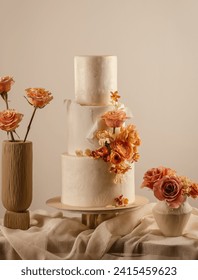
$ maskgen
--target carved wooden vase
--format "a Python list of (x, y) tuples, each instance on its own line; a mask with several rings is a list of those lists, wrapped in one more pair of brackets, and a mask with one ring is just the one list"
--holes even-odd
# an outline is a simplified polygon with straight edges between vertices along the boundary
[(2, 142), (2, 201), (5, 208), (7, 209), (4, 218), (4, 226), (9, 228), (16, 229), (20, 229), (25, 230), (29, 228), (30, 222), (29, 211), (27, 210), (31, 204), (32, 200), (32, 165), (33, 161), (32, 148), (32, 142), (29, 141), (25, 142), (19, 141), (15, 142), (7, 141)]

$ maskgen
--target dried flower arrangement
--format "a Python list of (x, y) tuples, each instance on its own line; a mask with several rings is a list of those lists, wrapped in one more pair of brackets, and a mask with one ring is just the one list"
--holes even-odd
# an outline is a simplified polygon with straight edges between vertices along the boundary
[(128, 198), (123, 197), (123, 195), (119, 195), (121, 196), (115, 198), (114, 201), (115, 199), (115, 206), (117, 207), (126, 206), (128, 203)]
[[(6, 105), (6, 109), (5, 110), (0, 112), (0, 129), (6, 131), (8, 135), (8, 136), (12, 137), (10, 141), (15, 142), (14, 134), (16, 134), (17, 136), (16, 129), (23, 118), (23, 114), (19, 113), (14, 109), (9, 109), (8, 92), (11, 90), (12, 84), (13, 86), (14, 82), (13, 78), (9, 76), (4, 76), (6, 77), (0, 77), (0, 94), (3, 99), (4, 100)], [(44, 108), (53, 98), (53, 97), (50, 92), (46, 90), (43, 88), (29, 88), (25, 90), (26, 92), (27, 97), (24, 97), (27, 99), (28, 103), (34, 107), (33, 113), (28, 126), (26, 134), (23, 141), (25, 142), (27, 138), (35, 113), (38, 108)]]
[(146, 187), (153, 190), (154, 195), (157, 199), (161, 201), (165, 201), (169, 207), (174, 209), (178, 208), (185, 202), (187, 197), (198, 198), (198, 184), (194, 182), (188, 178), (184, 176), (179, 176), (176, 171), (170, 168), (162, 167), (158, 167), (156, 168), (152, 168), (147, 171), (144, 175), (143, 180), (141, 187)]
[(102, 119), (105, 123), (108, 129), (96, 131), (95, 136), (97, 138), (100, 148), (93, 151), (87, 151), (89, 156), (95, 159), (101, 159), (110, 164), (110, 172), (116, 174), (115, 183), (119, 182), (122, 178), (122, 175), (130, 169), (132, 163), (138, 161), (139, 158), (138, 147), (140, 144), (140, 138), (135, 126), (132, 124), (125, 126), (123, 125), (128, 118), (122, 106), (118, 101), (120, 97), (117, 91), (115, 92), (111, 92), (111, 100), (114, 110), (106, 112), (105, 114), (101, 116)]
[[(135, 126), (134, 124), (125, 125), (125, 121), (130, 118), (126, 114), (124, 105), (118, 102), (120, 96), (116, 90), (115, 92), (111, 92), (111, 103), (114, 110), (108, 111), (102, 115), (98, 121), (102, 121), (105, 125), (105, 129), (101, 130), (100, 129), (95, 131), (94, 136), (99, 147), (95, 150), (86, 149), (85, 151), (79, 150), (76, 151), (76, 155), (80, 157), (87, 156), (96, 160), (102, 160), (107, 163), (107, 168), (109, 168), (109, 172), (114, 174), (114, 184), (122, 183), (124, 178), (124, 174), (132, 168), (132, 163), (137, 162), (139, 158), (138, 147), (141, 142), (140, 138)], [(128, 203), (128, 199), (121, 194), (114, 199), (115, 206), (126, 206)]]

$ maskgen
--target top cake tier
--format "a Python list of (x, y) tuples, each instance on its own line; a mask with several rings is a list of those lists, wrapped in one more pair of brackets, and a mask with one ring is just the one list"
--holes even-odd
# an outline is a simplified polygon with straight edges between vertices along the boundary
[(75, 56), (74, 61), (75, 85), (75, 98), (76, 102), (82, 105), (92, 105), (100, 106), (109, 105), (110, 101), (110, 92), (113, 92), (117, 90), (117, 56)]

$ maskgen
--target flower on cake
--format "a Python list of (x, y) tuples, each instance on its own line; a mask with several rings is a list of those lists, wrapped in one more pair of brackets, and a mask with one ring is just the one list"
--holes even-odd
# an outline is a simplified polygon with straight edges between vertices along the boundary
[(115, 106), (117, 105), (118, 101), (121, 96), (119, 95), (118, 91), (114, 91), (116, 92), (111, 92), (111, 97), (110, 95), (111, 99), (111, 103)]
[(139, 159), (138, 147), (141, 143), (140, 138), (135, 126), (131, 124), (124, 126), (125, 122), (128, 118), (125, 111), (123, 106), (117, 101), (120, 97), (117, 91), (115, 92), (111, 92), (111, 97), (114, 110), (107, 112), (100, 117), (105, 123), (107, 128), (104, 130), (100, 130), (96, 131), (95, 136), (98, 141), (100, 147), (89, 154), (89, 156), (95, 159), (102, 159), (110, 165), (109, 170), (112, 173), (116, 174), (114, 182), (117, 183), (122, 180), (122, 175), (126, 173), (131, 168), (131, 164)]
[(102, 118), (105, 122), (108, 127), (112, 127), (114, 128), (118, 127), (121, 127), (127, 118), (126, 113), (125, 111), (124, 113), (124, 111), (120, 109), (120, 110), (113, 111), (109, 111), (102, 116)]
[(143, 178), (142, 187), (146, 187), (153, 190), (154, 195), (157, 199), (161, 201), (165, 201), (170, 208), (179, 208), (183, 202), (185, 202), (186, 198), (189, 196), (196, 198), (198, 197), (198, 184), (194, 183), (188, 178), (184, 176), (179, 176), (176, 171), (169, 168), (163, 167), (158, 167), (156, 168), (151, 168), (145, 173)]
[[(14, 109), (10, 109), (9, 106), (8, 97), (8, 93), (11, 89), (13, 84), (14, 84), (14, 80), (13, 77), (9, 76), (4, 76), (6, 77), (0, 77), (0, 94), (6, 105), (6, 110), (3, 110), (0, 114), (0, 129), (6, 131), (9, 136), (10, 134), (11, 140), (12, 142), (16, 141), (14, 137), (14, 133), (16, 134), (15, 130), (19, 125), (24, 115), (18, 112)], [(35, 113), (38, 108), (42, 108), (46, 106), (53, 98), (53, 97), (50, 92), (42, 88), (29, 88), (25, 90), (27, 95), (26, 99), (30, 105), (34, 107), (33, 113), (28, 126), (24, 141), (25, 142), (27, 138), (30, 129)]]
[(120, 96), (117, 91), (113, 92), (111, 92), (111, 104), (113, 105), (114, 109), (115, 110), (109, 111), (108, 111), (103, 115), (100, 117), (104, 120), (107, 127), (113, 128), (113, 133), (114, 133), (116, 128), (120, 128), (129, 117), (127, 117), (126, 112), (125, 112), (123, 107), (122, 106), (118, 101), (120, 97)]
[(115, 201), (115, 206), (117, 207), (126, 206), (128, 203), (128, 199), (124, 197), (122, 196), (124, 195), (121, 195), (119, 196), (114, 199)]

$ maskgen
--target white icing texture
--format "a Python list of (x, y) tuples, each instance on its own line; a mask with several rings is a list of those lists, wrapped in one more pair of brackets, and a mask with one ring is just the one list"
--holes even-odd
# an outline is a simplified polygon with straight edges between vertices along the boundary
[(108, 169), (110, 166), (101, 159), (97, 160), (87, 157), (82, 157), (70, 156), (66, 154), (62, 154), (62, 191), (61, 202), (67, 205), (85, 207), (99, 207), (104, 206), (111, 205), (115, 203), (114, 199), (122, 194), (123, 196), (128, 198), (130, 203), (134, 202), (135, 198), (134, 177), (134, 164), (132, 165), (132, 169), (125, 173), (123, 177), (123, 182), (115, 184), (114, 182), (115, 174), (110, 173)]
[(75, 99), (77, 103), (84, 105), (109, 105), (110, 101), (110, 92), (113, 91), (113, 92), (117, 90), (117, 56), (76, 56), (74, 62), (75, 84)]
[(112, 106), (82, 106), (70, 100), (66, 100), (66, 127), (68, 128), (67, 132), (67, 136), (66, 151), (69, 155), (75, 155), (76, 150), (84, 150), (89, 149), (93, 150), (98, 148), (98, 141), (95, 139), (94, 141), (94, 135), (97, 130), (107, 128), (103, 120), (101, 120), (101, 115), (108, 111), (112, 109)]

